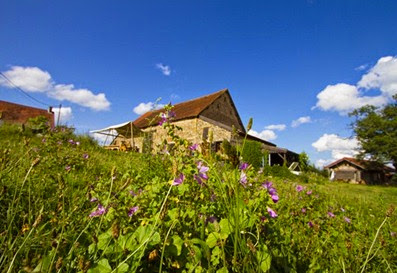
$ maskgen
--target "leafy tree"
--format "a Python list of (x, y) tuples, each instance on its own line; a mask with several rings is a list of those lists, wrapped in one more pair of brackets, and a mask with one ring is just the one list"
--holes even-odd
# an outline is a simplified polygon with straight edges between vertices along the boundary
[(299, 164), (302, 171), (306, 171), (308, 170), (309, 162), (309, 157), (306, 152), (301, 152), (299, 155)]
[(362, 157), (369, 156), (374, 160), (384, 162), (391, 161), (396, 170), (397, 168), (397, 94), (393, 96), (393, 102), (381, 108), (369, 105), (357, 109), (350, 113), (349, 116), (355, 116), (356, 120), (352, 123), (352, 127), (362, 148), (360, 155)]
[(250, 140), (246, 140), (245, 144), (244, 144), (242, 152), (242, 156), (243, 160), (250, 164), (256, 168), (257, 168), (261, 167), (262, 163), (262, 159), (264, 156), (261, 145), (259, 142)]

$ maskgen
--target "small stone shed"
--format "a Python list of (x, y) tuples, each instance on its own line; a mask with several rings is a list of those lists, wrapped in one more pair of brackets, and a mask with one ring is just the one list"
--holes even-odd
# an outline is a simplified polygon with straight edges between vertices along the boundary
[(350, 183), (365, 184), (384, 184), (390, 182), (394, 169), (391, 168), (377, 162), (365, 160), (360, 160), (355, 158), (345, 157), (323, 167), (328, 170), (332, 181), (345, 181)]
[[(178, 135), (192, 143), (200, 144), (209, 140), (210, 135), (212, 135), (212, 150), (218, 151), (223, 140), (227, 140), (234, 144), (241, 142), (246, 133), (245, 129), (228, 89), (224, 89), (214, 93), (173, 105), (173, 110), (175, 117), (172, 122), (183, 129), (178, 131)], [(160, 145), (165, 138), (170, 146), (173, 144), (166, 131), (159, 125), (160, 115), (164, 110), (160, 109), (147, 112), (132, 122), (128, 122), (119, 126), (114, 126), (90, 132), (101, 133), (112, 127), (117, 136), (110, 145), (104, 147), (108, 149), (119, 149), (120, 145), (124, 145), (131, 146), (131, 150), (146, 152), (151, 149), (155, 150), (159, 148), (161, 149)], [(287, 164), (298, 160), (298, 155), (286, 149), (279, 148), (274, 144), (264, 140), (248, 135), (247, 138), (252, 140), (259, 141), (264, 149), (268, 150), (271, 158), (272, 165), (276, 164), (283, 165), (284, 161)]]
[(48, 121), (50, 126), (54, 128), (54, 114), (51, 108), (47, 110), (28, 106), (18, 104), (0, 100), (0, 124), (4, 123), (21, 124), (21, 125), (26, 124), (29, 119), (41, 116), (45, 117)]

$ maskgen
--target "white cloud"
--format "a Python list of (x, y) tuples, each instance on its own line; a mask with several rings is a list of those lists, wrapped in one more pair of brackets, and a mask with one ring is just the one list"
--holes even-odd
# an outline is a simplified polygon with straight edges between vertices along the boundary
[(277, 135), (273, 132), (275, 131), (264, 129), (266, 130), (260, 131), (262, 132), (258, 132), (254, 130), (252, 130), (248, 131), (248, 135), (249, 134), (267, 141), (269, 141), (273, 140), (277, 138)]
[(325, 111), (338, 111), (341, 115), (345, 115), (350, 111), (368, 104), (379, 106), (387, 102), (387, 98), (383, 96), (376, 96), (372, 97), (366, 96), (362, 96), (356, 86), (343, 83), (341, 83), (334, 85), (329, 85), (317, 95), (318, 101), (315, 108), (319, 108)]
[[(51, 77), (49, 73), (40, 69), (36, 67), (30, 67), (12, 66), (10, 70), (3, 72), (4, 75), (13, 83), (25, 91), (32, 92), (45, 92), (51, 88), (52, 84)], [(11, 83), (2, 77), (0, 77), (0, 85), (10, 88), (16, 88)]]
[(364, 64), (362, 65), (361, 65), (355, 68), (355, 70), (360, 71), (361, 71), (365, 70), (368, 66), (368, 64)]
[(387, 56), (388, 57), (383, 57), (379, 59), (375, 66), (371, 68), (367, 74), (363, 75), (361, 79), (358, 83), (358, 87), (366, 89), (379, 89), (385, 95), (390, 97), (397, 93), (397, 57)]
[(162, 104), (157, 104), (153, 102), (143, 103), (144, 102), (140, 103), (140, 104), (133, 108), (133, 112), (139, 115), (141, 115), (152, 110), (156, 109), (160, 109), (164, 107), (164, 105)]
[[(55, 124), (58, 120), (58, 115), (59, 117), (59, 121), (62, 125), (63, 124), (68, 121), (72, 119), (73, 118), (72, 109), (71, 107), (62, 107), (60, 108), (52, 108), (53, 113), (54, 111), (54, 116)], [(59, 115), (60, 112), (60, 117)]]
[(108, 110), (110, 106), (110, 102), (106, 98), (105, 93), (100, 93), (96, 95), (91, 92), (90, 90), (86, 89), (75, 89), (73, 84), (67, 84), (69, 85), (62, 84), (58, 84), (47, 94), (51, 97), (61, 101), (66, 100), (98, 111), (101, 110)]
[(330, 151), (332, 156), (332, 160), (337, 160), (344, 157), (354, 157), (358, 152), (359, 144), (356, 138), (344, 138), (340, 137), (335, 134), (323, 134), (319, 139), (311, 145), (319, 152), (323, 152)]
[(335, 160), (331, 159), (326, 159), (328, 160), (323, 159), (319, 159), (315, 162), (315, 166), (318, 168), (322, 168), (327, 165), (333, 162)]
[(300, 126), (302, 124), (309, 123), (313, 122), (312, 121), (310, 116), (303, 116), (305, 117), (300, 117), (297, 119), (292, 121), (291, 126), (291, 127), (295, 127), (293, 128)]
[(286, 125), (284, 124), (277, 124), (273, 125), (269, 125), (265, 127), (265, 129), (270, 130), (275, 130), (282, 131), (286, 129)]
[[(108, 110), (110, 107), (110, 103), (106, 98), (104, 93), (95, 94), (91, 91), (87, 89), (75, 89), (74, 84), (55, 84), (50, 74), (46, 71), (44, 71), (37, 67), (28, 67), (14, 66), (9, 70), (2, 73), (12, 81), (15, 85), (28, 92), (39, 92), (44, 93), (49, 97), (62, 101), (66, 100), (73, 103), (99, 111), (102, 110)], [(0, 77), (0, 85), (10, 88), (16, 88), (14, 86), (4, 79)]]
[(159, 63), (155, 65), (157, 66), (156, 67), (161, 70), (161, 73), (162, 71), (163, 75), (168, 76), (170, 76), (171, 72), (171, 70), (169, 66), (167, 65), (161, 64), (163, 63)]
[[(366, 73), (356, 85), (352, 85), (344, 83), (340, 83), (333, 85), (329, 85), (316, 96), (318, 100), (316, 106), (311, 109), (318, 108), (325, 111), (338, 111), (342, 116), (353, 110), (368, 104), (376, 106), (380, 106), (387, 103), (394, 94), (397, 94), (397, 57), (387, 56), (379, 59), (375, 65)], [(381, 94), (376, 96), (364, 96), (364, 92), (371, 89), (379, 90)], [(367, 65), (363, 65), (355, 69), (358, 70), (362, 70), (366, 69)]]

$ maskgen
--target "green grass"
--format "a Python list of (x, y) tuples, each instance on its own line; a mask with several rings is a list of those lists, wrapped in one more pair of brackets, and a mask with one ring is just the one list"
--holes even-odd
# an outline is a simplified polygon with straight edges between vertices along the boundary
[[(0, 132), (0, 272), (236, 272), (392, 272), (397, 270), (397, 237), (393, 237), (393, 232), (397, 232), (397, 217), (392, 208), (396, 205), (397, 187), (368, 186), (326, 182), (317, 175), (307, 174), (303, 177), (293, 176), (282, 168), (267, 169), (261, 174), (252, 166), (243, 171), (228, 164), (189, 150), (186, 142), (171, 133), (177, 144), (171, 155), (147, 155), (107, 151), (98, 146), (88, 137), (75, 135), (66, 129), (39, 135), (15, 126), (1, 126)], [(268, 191), (261, 186), (265, 180), (271, 180), (280, 200), (273, 202)], [(201, 187), (194, 177), (201, 172), (196, 166), (199, 161), (209, 169)], [(100, 203), (105, 209), (102, 215), (88, 217), (99, 208)], [(184, 175), (183, 184), (171, 186), (175, 178)], [(273, 209), (278, 215), (275, 219), (269, 215), (268, 208)], [(248, 179), (246, 184), (239, 182), (244, 173)], [(301, 192), (297, 191), (298, 185), (305, 187)], [(133, 206), (137, 210), (128, 216)]]

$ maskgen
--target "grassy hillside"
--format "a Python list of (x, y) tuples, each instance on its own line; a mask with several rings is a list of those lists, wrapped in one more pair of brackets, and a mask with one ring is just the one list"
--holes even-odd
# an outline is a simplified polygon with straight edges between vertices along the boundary
[(213, 160), (210, 155), (204, 156), (178, 137), (171, 125), (165, 124), (177, 144), (171, 153), (158, 156), (105, 151), (89, 138), (75, 135), (65, 127), (40, 135), (12, 126), (0, 126), (0, 267), (3, 272), (393, 272), (397, 270), (397, 218), (394, 209), (397, 198), (397, 188), (327, 183), (313, 175), (307, 175), (303, 178), (287, 175), (284, 170), (258, 170), (246, 165), (234, 168), (226, 162)]

